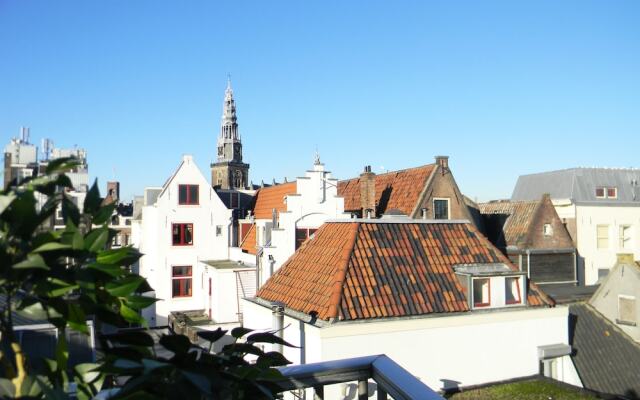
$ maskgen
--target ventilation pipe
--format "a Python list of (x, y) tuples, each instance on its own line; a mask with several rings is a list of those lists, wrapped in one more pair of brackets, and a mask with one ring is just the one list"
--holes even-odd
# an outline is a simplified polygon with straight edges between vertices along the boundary
[[(283, 339), (284, 319), (284, 307), (283, 303), (274, 302), (272, 305), (272, 316), (273, 314), (272, 322), (273, 326), (274, 334), (281, 339)], [(278, 343), (274, 343), (272, 350), (278, 352), (282, 354), (283, 350), (283, 345)]]
[(425, 220), (427, 219), (427, 208), (423, 208), (421, 209), (422, 215), (422, 219)]

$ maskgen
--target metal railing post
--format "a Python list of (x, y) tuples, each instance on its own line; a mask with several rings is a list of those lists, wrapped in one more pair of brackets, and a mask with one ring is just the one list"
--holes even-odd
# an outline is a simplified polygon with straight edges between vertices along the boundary
[(314, 389), (314, 400), (324, 400), (324, 386), (315, 386)]
[(368, 381), (366, 380), (362, 380), (358, 381), (358, 400), (368, 400)]

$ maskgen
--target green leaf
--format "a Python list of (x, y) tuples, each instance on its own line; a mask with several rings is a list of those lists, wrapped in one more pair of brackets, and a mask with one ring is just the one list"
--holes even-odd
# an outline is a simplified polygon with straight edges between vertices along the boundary
[(98, 366), (99, 368), (99, 364), (91, 363), (82, 363), (84, 364), (79, 364), (74, 367), (74, 369), (78, 376), (80, 376), (84, 382), (90, 383), (96, 381), (101, 375), (99, 371), (95, 371)]
[(102, 200), (100, 195), (97, 178), (92, 185), (85, 198), (84, 203), (83, 212), (89, 214), (93, 217), (100, 207)]
[(217, 330), (211, 331), (198, 331), (197, 333), (198, 337), (210, 342), (215, 342), (224, 336), (228, 331), (227, 330), (223, 330), (220, 328), (215, 329)]
[(72, 248), (69, 245), (56, 242), (50, 242), (42, 245), (31, 252), (34, 253), (47, 252), (49, 251), (64, 250)]
[(68, 306), (68, 312), (67, 321), (70, 327), (80, 332), (88, 334), (89, 332), (88, 328), (86, 324), (86, 316), (84, 312), (81, 307), (77, 304), (69, 301)]
[(87, 266), (88, 269), (93, 269), (102, 272), (111, 276), (116, 277), (124, 275), (128, 273), (125, 269), (117, 265), (109, 265), (97, 263), (92, 263)]
[(280, 344), (285, 345), (289, 347), (296, 347), (287, 342), (281, 338), (277, 336), (272, 333), (266, 332), (260, 332), (249, 335), (246, 339), (247, 342), (256, 343), (263, 343)]
[(123, 304), (121, 304), (120, 309), (120, 313), (123, 318), (127, 321), (131, 323), (141, 323), (144, 321), (140, 315), (137, 311)]
[(38, 254), (29, 254), (26, 260), (20, 262), (12, 266), (13, 269), (36, 269), (51, 270), (46, 264), (43, 258)]
[(85, 236), (85, 249), (86, 249), (92, 252), (97, 252), (105, 248), (105, 246), (109, 238), (109, 232), (108, 227), (104, 226), (93, 230)]
[(78, 159), (74, 157), (66, 157), (64, 158), (60, 158), (53, 160), (49, 162), (46, 168), (46, 174), (50, 175), (51, 174), (59, 172), (65, 172), (75, 167), (81, 165)]
[(98, 209), (93, 218), (93, 224), (97, 225), (101, 225), (108, 221), (111, 217), (116, 207), (115, 203), (102, 206)]
[(185, 354), (190, 349), (192, 345), (188, 338), (183, 335), (163, 335), (160, 339), (160, 344), (169, 350), (176, 354)]
[(15, 396), (15, 387), (12, 382), (8, 379), (2, 378), (0, 378), (0, 398), (14, 398)]
[(97, 256), (97, 262), (104, 264), (114, 264), (127, 265), (131, 264), (139, 259), (141, 255), (135, 248), (129, 247), (121, 247), (123, 248), (105, 250), (101, 251)]
[(48, 314), (39, 301), (35, 299), (31, 299), (27, 302), (23, 301), (18, 307), (16, 311), (18, 314), (24, 317), (36, 320), (44, 320), (48, 318)]
[(232, 329), (231, 334), (235, 339), (240, 338), (248, 333), (252, 332), (254, 330), (252, 329), (241, 327), (237, 327)]
[(154, 304), (158, 299), (151, 297), (139, 295), (132, 295), (125, 298), (126, 303), (133, 308), (139, 310), (146, 308)]
[(145, 279), (140, 276), (135, 275), (131, 275), (121, 279), (109, 282), (105, 285), (105, 289), (113, 296), (118, 297), (125, 297), (129, 295), (135, 291)]
[(7, 207), (14, 201), (16, 197), (15, 193), (11, 192), (9, 194), (5, 195), (0, 195), (0, 214), (2, 214)]
[(64, 329), (59, 332), (56, 348), (56, 360), (61, 371), (62, 370), (66, 370), (69, 356), (68, 348), (68, 344), (66, 339), (66, 335)]
[(62, 296), (79, 287), (79, 285), (66, 282), (60, 279), (54, 278), (49, 278), (48, 282), (50, 285), (49, 291), (48, 289), (47, 294), (49, 297), (58, 297)]

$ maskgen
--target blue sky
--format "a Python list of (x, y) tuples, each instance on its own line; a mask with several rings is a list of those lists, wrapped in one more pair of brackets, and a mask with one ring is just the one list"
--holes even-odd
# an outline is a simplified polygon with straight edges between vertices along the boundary
[(640, 1), (544, 1), (526, 2), (450, 1), (434, 2), (344, 1), (240, 2), (135, 0), (131, 1), (0, 0), (0, 137), (2, 146), (24, 126), (30, 126), (33, 142), (49, 136), (60, 147), (81, 146), (88, 150), (91, 176), (97, 176), (103, 189), (107, 179), (120, 179), (124, 198), (130, 198), (147, 186), (161, 185), (186, 153), (193, 154), (206, 177), (214, 157), (227, 74), (231, 72), (246, 160), (251, 164), (250, 179), (256, 182), (299, 176), (311, 165), (316, 146), (328, 168), (339, 178), (355, 177), (367, 163), (377, 172), (431, 163), (435, 154), (449, 154), (451, 167), (463, 193), (480, 200), (509, 197), (519, 174), (577, 166), (640, 167)]

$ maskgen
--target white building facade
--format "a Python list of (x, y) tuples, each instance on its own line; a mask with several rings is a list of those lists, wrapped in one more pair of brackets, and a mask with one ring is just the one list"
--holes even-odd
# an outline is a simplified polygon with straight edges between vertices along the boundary
[(231, 223), (231, 210), (227, 209), (198, 168), (191, 156), (186, 155), (176, 170), (159, 192), (150, 193), (142, 209), (142, 219), (133, 222), (132, 235), (133, 244), (144, 254), (139, 263), (139, 274), (146, 278), (155, 291), (155, 297), (160, 299), (155, 306), (155, 310), (148, 310), (147, 318), (151, 325), (166, 325), (169, 314), (173, 311), (202, 310), (215, 320), (223, 313), (221, 303), (213, 300), (218, 291), (214, 288), (218, 283), (211, 268), (204, 262), (228, 259), (229, 251), (228, 247)]
[(635, 260), (640, 260), (640, 169), (573, 168), (572, 169), (521, 176), (518, 180), (511, 200), (529, 200), (548, 192), (559, 216), (565, 223), (578, 251), (578, 277), (581, 284), (592, 285), (607, 274), (615, 264), (618, 253), (632, 253)]

